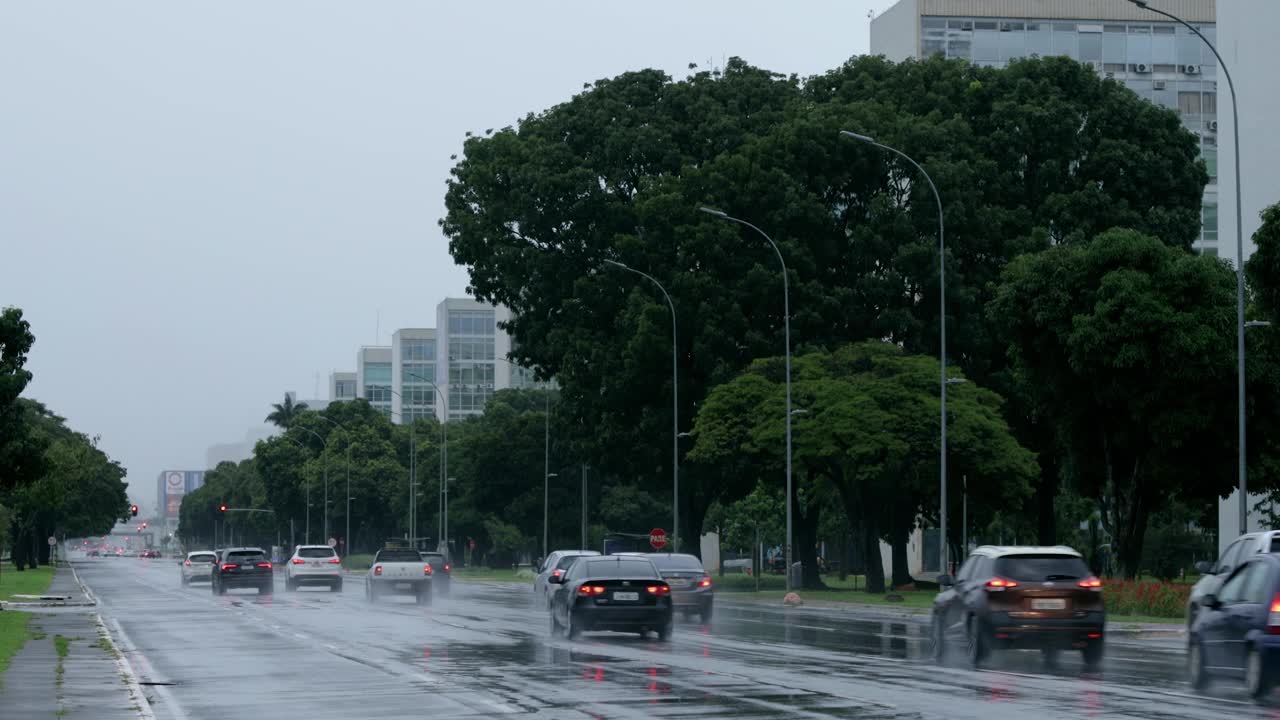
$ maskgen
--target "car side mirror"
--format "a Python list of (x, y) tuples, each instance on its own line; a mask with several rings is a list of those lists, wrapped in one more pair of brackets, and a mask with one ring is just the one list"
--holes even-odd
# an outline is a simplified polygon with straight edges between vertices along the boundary
[(552, 574), (547, 577), (547, 582), (550, 584), (563, 584), (563, 576), (559, 576)]
[(1198, 572), (1203, 575), (1208, 574), (1212, 574), (1214, 568), (1208, 561), (1197, 561), (1194, 566), (1197, 571)]
[(948, 587), (954, 585), (954, 578), (947, 574), (942, 574), (937, 577), (937, 583), (942, 587)]
[(1214, 594), (1210, 593), (1202, 597), (1202, 604), (1205, 606), (1215, 610), (1222, 607), (1222, 601)]

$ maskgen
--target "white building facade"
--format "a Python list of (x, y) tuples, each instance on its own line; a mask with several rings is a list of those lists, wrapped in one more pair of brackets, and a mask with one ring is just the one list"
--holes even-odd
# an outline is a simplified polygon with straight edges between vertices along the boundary
[(436, 408), (438, 397), (436, 387), (436, 330), (428, 328), (407, 328), (398, 330), (393, 334), (391, 350), (392, 366), (391, 383), (396, 392), (392, 396), (393, 417), (397, 423), (408, 423), (418, 419), (439, 416)]
[(368, 400), (372, 406), (390, 416), (393, 411), (392, 400), (392, 348), (388, 346), (366, 346), (359, 349), (357, 356), (356, 385), (357, 397)]
[[(1230, 147), (1220, 132), (1218, 94), (1221, 79), (1213, 53), (1188, 29), (1122, 0), (901, 0), (871, 22), (871, 52), (895, 61), (939, 55), (967, 60), (977, 65), (999, 67), (1016, 59), (1064, 55), (1093, 66), (1101, 76), (1121, 82), (1143, 98), (1177, 111), (1187, 129), (1197, 135), (1210, 178), (1202, 204), (1202, 231), (1194, 247), (1208, 255), (1228, 254), (1220, 217), (1219, 152)], [(1216, 0), (1152, 0), (1154, 4), (1196, 26), (1210, 41), (1216, 41)], [(1260, 21), (1256, 13), (1243, 13), (1260, 35), (1270, 26)], [(1270, 0), (1246, 0), (1245, 5), (1280, 5)], [(1229, 98), (1223, 97), (1223, 107), (1229, 107)]]
[(329, 379), (329, 394), (328, 398), (331, 402), (346, 401), (357, 398), (357, 374), (353, 372), (331, 372)]

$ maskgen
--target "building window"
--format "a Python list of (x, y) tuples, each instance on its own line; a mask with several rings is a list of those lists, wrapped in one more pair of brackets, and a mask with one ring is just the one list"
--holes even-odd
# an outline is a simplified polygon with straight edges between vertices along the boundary
[(1207, 243), (1213, 243), (1216, 245), (1218, 238), (1218, 208), (1217, 197), (1211, 199), (1206, 197), (1203, 207), (1203, 227), (1202, 240)]
[(435, 341), (432, 339), (407, 339), (402, 341), (401, 346), (401, 359), (404, 361), (429, 361), (435, 359)]
[(1218, 173), (1218, 154), (1216, 149), (1204, 148), (1202, 154), (1211, 183), (1216, 182)]

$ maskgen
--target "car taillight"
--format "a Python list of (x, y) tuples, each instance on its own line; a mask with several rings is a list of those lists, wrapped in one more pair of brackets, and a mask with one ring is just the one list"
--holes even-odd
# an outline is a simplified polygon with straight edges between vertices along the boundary
[(450, 572), (451, 570), (451, 565), (447, 562), (442, 569), (446, 572)]
[(305, 564), (306, 561), (302, 558), (294, 558), (291, 562), (295, 565), (300, 565)]
[(1078, 584), (1079, 587), (1093, 590), (1100, 590), (1102, 586), (1101, 580), (1096, 577), (1091, 577), (1081, 580)]
[(561, 569), (557, 569), (553, 571), (552, 575), (557, 578), (561, 577), (564, 571)]
[(257, 567), (261, 568), (272, 569), (272, 562), (260, 562), (256, 564)]
[(423, 569), (424, 576), (431, 576), (433, 572), (431, 567), (429, 564), (424, 566), (424, 571)]
[(227, 570), (234, 569), (238, 567), (238, 565), (234, 563), (224, 563), (220, 565), (220, 569), (224, 571)]
[(700, 582), (698, 583), (698, 587), (710, 587), (712, 584), (711, 577), (708, 575), (704, 575)]
[(1280, 635), (1280, 593), (1276, 593), (1273, 597), (1269, 610), (1266, 632), (1269, 635)]
[(1018, 582), (1002, 578), (996, 577), (986, 582), (985, 587), (990, 590), (997, 590), (1001, 591), (1010, 588), (1014, 588), (1018, 586)]
[(186, 566), (191, 566), (191, 562), (190, 560), (186, 560), (185, 563)]
[(596, 585), (581, 585), (578, 590), (578, 595), (583, 596), (603, 595), (607, 589), (605, 587)]
[(374, 567), (374, 575), (377, 576), (381, 576), (382, 574), (382, 566), (379, 565)]
[(670, 587), (664, 584), (664, 585), (647, 586), (648, 593), (655, 595), (669, 595), (670, 591)]
[(341, 563), (341, 559), (335, 556), (335, 557), (330, 558), (328, 561), (329, 564), (339, 564)]

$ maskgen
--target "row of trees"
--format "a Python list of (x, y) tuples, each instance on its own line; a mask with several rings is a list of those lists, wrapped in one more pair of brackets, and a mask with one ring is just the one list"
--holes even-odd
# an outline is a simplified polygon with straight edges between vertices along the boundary
[[(1175, 115), (1067, 58), (1029, 59), (999, 70), (935, 58), (898, 64), (860, 57), (815, 78), (784, 77), (732, 59), (722, 71), (699, 72), (679, 82), (650, 69), (598, 81), (567, 102), (466, 142), (449, 184), (443, 228), (455, 260), (468, 268), (475, 296), (511, 307), (517, 360), (558, 378), (575, 456), (641, 487), (665, 488), (670, 474), (670, 317), (660, 294), (603, 265), (615, 259), (657, 277), (675, 300), (678, 333), (679, 425), (696, 435), (681, 475), (681, 536), (698, 537), (707, 516), (781, 484), (782, 418), (778, 394), (783, 323), (782, 284), (771, 250), (756, 237), (696, 211), (710, 205), (763, 227), (777, 239), (789, 272), (799, 406), (811, 409), (796, 424), (797, 493), (805, 493), (795, 544), (801, 553), (820, 513), (840, 513), (866, 546), (884, 537), (900, 556), (905, 532), (937, 515), (937, 370), (928, 367), (939, 350), (937, 215), (932, 196), (914, 168), (896, 156), (837, 136), (848, 128), (903, 150), (927, 167), (945, 203), (948, 357), (970, 384), (957, 387), (952, 472), (966, 474), (979, 528), (997, 522), (1019, 540), (1053, 543), (1095, 515), (1124, 574), (1139, 572), (1149, 519), (1175, 498), (1208, 524), (1213, 503), (1234, 486), (1234, 305), (1232, 272), (1224, 263), (1189, 250), (1200, 231), (1200, 204), (1208, 176), (1194, 137)], [(1273, 329), (1250, 338), (1250, 484), (1255, 489), (1272, 488), (1279, 387)], [(1272, 215), (1249, 267), (1251, 317), (1270, 320), (1280, 296)]]
[(0, 550), (8, 549), (19, 571), (49, 561), (48, 537), (104, 535), (129, 514), (124, 468), (98, 447), (98, 438), (87, 436), (68, 427), (66, 421), (38, 402), (20, 396), (32, 379), (32, 373), (24, 367), (35, 338), (20, 309), (10, 307), (0, 310)]

